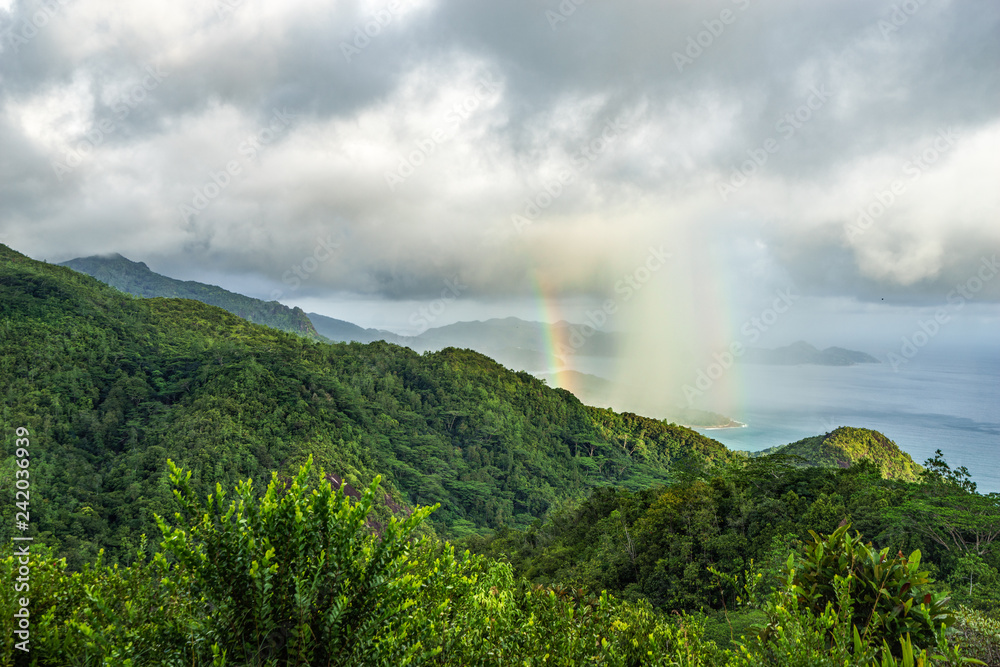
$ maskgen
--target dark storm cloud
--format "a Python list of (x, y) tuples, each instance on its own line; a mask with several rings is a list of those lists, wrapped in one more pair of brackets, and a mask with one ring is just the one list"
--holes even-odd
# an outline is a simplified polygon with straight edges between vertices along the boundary
[[(539, 275), (565, 293), (603, 295), (652, 243), (690, 238), (689, 231), (718, 229), (738, 242), (765, 242), (767, 259), (813, 294), (873, 299), (885, 291), (928, 303), (1000, 241), (995, 223), (997, 198), (977, 184), (996, 171), (1000, 97), (1000, 6), (992, 2), (707, 2), (411, 2), (159, 2), (126, 6), (98, 0), (31, 0), (0, 11), (0, 234), (28, 254), (59, 259), (107, 250), (157, 262), (163, 272), (256, 273), (287, 293), (289, 273), (335, 238), (339, 247), (295, 288), (299, 296), (344, 290), (396, 299), (433, 297), (444, 280), (459, 276), (473, 296), (523, 295)], [(903, 165), (949, 127), (962, 136), (859, 237), (848, 229), (884, 185), (906, 177)], [(512, 221), (534, 212), (526, 227)]]

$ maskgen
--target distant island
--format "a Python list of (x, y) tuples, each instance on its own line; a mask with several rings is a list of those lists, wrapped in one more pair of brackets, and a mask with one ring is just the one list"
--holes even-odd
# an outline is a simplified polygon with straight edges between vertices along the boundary
[[(747, 427), (747, 423), (740, 422), (731, 418), (725, 418), (729, 420), (725, 423), (720, 423), (715, 425), (703, 426), (691, 426), (692, 428), (696, 428), (700, 430), (715, 430), (735, 428), (743, 428)], [(717, 414), (715, 413), (706, 413), (709, 414)]]
[(803, 341), (799, 341), (790, 345), (773, 349), (755, 348), (747, 348), (739, 360), (744, 363), (768, 365), (803, 365), (807, 364), (831, 366), (845, 366), (870, 363), (880, 363), (878, 359), (864, 352), (850, 350), (839, 347), (831, 347), (821, 350)]

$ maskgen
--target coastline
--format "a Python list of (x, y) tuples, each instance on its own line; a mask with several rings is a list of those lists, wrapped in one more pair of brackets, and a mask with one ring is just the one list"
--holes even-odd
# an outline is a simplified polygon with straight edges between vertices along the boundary
[(699, 430), (718, 430), (740, 428), (744, 428), (748, 426), (747, 424), (733, 420), (728, 424), (720, 426), (692, 426), (688, 428)]

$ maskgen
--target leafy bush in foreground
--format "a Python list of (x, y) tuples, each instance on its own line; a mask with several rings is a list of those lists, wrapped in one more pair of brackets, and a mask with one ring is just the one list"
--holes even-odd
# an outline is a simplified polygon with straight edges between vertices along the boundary
[(412, 531), (434, 508), (419, 508), (402, 521), (392, 517), (379, 538), (365, 529), (379, 482), (378, 477), (358, 503), (353, 506), (340, 490), (334, 491), (326, 479), (315, 490), (306, 486), (311, 460), (287, 487), (274, 475), (263, 498), (258, 499), (249, 480), (236, 487), (236, 498), (226, 506), (226, 492), (219, 486), (203, 508), (190, 487), (191, 472), (185, 474), (170, 462), (176, 498), (184, 510), (174, 515), (179, 527), (170, 527), (159, 517), (165, 553), (172, 555), (192, 583), (191, 595), (203, 601), (212, 612), (212, 637), (230, 647), (230, 655), (242, 663), (278, 661), (295, 664), (409, 663), (426, 654), (433, 625), (414, 623), (409, 612), (424, 585), (433, 588), (440, 571), (428, 572), (423, 580), (415, 575), (419, 562), (410, 559)]
[(980, 660), (991, 666), (1000, 665), (1000, 621), (995, 616), (976, 610), (963, 607), (958, 611), (957, 635), (966, 653), (972, 657)]
[(902, 554), (889, 558), (887, 547), (878, 552), (870, 544), (863, 543), (859, 533), (852, 537), (849, 533), (850, 524), (845, 524), (823, 539), (810, 530), (813, 540), (805, 545), (798, 557), (788, 556), (789, 589), (801, 604), (815, 616), (821, 616), (831, 604), (839, 608), (845, 605), (835, 587), (839, 578), (845, 580), (853, 611), (846, 623), (859, 629), (865, 639), (870, 638), (879, 644), (884, 640), (892, 645), (905, 635), (911, 636), (915, 645), (925, 647), (934, 645), (938, 628), (942, 625), (949, 627), (955, 622), (948, 606), (949, 598), (944, 594), (933, 590), (929, 572), (919, 570), (921, 555), (918, 549), (906, 558)]
[[(758, 636), (744, 637), (734, 650), (722, 650), (707, 637), (703, 616), (665, 616), (646, 602), (624, 603), (605, 593), (595, 597), (580, 589), (535, 585), (515, 576), (511, 564), (455, 552), (453, 547), (415, 534), (419, 523), (433, 508), (419, 508), (407, 517), (376, 525), (370, 519), (377, 481), (356, 502), (324, 480), (311, 486), (309, 462), (289, 481), (273, 477), (263, 497), (257, 498), (249, 481), (239, 485), (231, 501), (220, 487), (202, 503), (190, 488), (188, 474), (173, 466), (170, 473), (180, 511), (159, 521), (164, 536), (160, 551), (150, 560), (139, 558), (128, 568), (94, 563), (74, 573), (42, 547), (32, 553), (32, 654), (0, 653), (0, 664), (73, 665), (254, 665), (456, 665), (556, 665), (733, 667), (830, 665), (867, 667), (957, 665), (968, 662), (949, 641), (943, 623), (926, 636), (924, 622), (949, 618), (943, 602), (934, 598), (913, 617), (882, 606), (881, 598), (897, 600), (911, 613), (925, 574), (916, 571), (916, 559), (888, 559), (840, 530), (807, 546), (798, 559), (792, 557), (785, 589), (772, 594), (762, 611), (769, 623)], [(9, 591), (0, 598), (0, 631), (12, 637), (14, 602)], [(15, 556), (0, 557), (0, 576), (13, 580), (18, 566)], [(867, 596), (872, 585), (879, 585), (874, 605)], [(982, 622), (976, 632), (993, 632)], [(876, 565), (890, 574), (875, 576)]]

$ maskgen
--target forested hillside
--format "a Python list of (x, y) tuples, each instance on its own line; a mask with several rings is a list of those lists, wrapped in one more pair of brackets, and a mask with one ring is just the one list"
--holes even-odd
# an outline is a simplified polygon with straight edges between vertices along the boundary
[(852, 464), (864, 460), (873, 462), (883, 476), (908, 481), (916, 481), (922, 468), (917, 464), (891, 440), (881, 433), (869, 429), (840, 427), (824, 435), (810, 437), (788, 444), (753, 453), (752, 456), (765, 456), (773, 454), (785, 455), (800, 465), (827, 467), (848, 467)]
[[(745, 464), (692, 474), (674, 484), (637, 491), (609, 488), (598, 489), (584, 502), (565, 505), (525, 531), (505, 528), (489, 538), (471, 538), (466, 544), (476, 552), (511, 562), (516, 572), (537, 584), (603, 590), (626, 600), (651, 602), (656, 609), (708, 611), (707, 631), (722, 646), (765, 621), (766, 597), (786, 580), (788, 553), (800, 551), (812, 532), (830, 534), (845, 526), (893, 554), (920, 553), (920, 564), (941, 581), (932, 590), (949, 592), (950, 604), (995, 612), (1000, 601), (1000, 496), (977, 494), (966, 469), (952, 470), (938, 452), (916, 483), (884, 478), (875, 461), (846, 467), (803, 467), (796, 458), (778, 455), (748, 460)], [(826, 556), (832, 572), (858, 556)]]
[[(671, 462), (692, 459), (704, 464), (724, 462), (736, 456), (720, 444), (682, 427), (585, 407), (567, 391), (552, 389), (526, 373), (512, 373), (478, 353), (454, 349), (423, 355), (390, 344), (324, 344), (249, 323), (218, 308), (185, 299), (133, 299), (71, 269), (36, 262), (5, 247), (0, 250), (0, 375), (5, 395), (1, 428), (30, 427), (39, 444), (36, 491), (44, 501), (34, 506), (33, 527), (75, 566), (92, 559), (103, 546), (111, 559), (137, 545), (142, 533), (153, 534), (153, 513), (168, 514), (172, 500), (166, 481), (166, 458), (192, 469), (194, 487), (201, 492), (251, 476), (262, 485), (273, 470), (288, 475), (311, 454), (318, 465), (361, 489), (380, 473), (395, 505), (442, 504), (431, 522), (444, 535), (458, 536), (508, 524), (526, 527), (555, 504), (606, 483), (637, 489), (672, 479)], [(1, 478), (11, 482), (15, 464), (7, 453)], [(14, 499), (3, 497), (5, 510)]]
[(151, 271), (145, 263), (132, 261), (118, 254), (106, 256), (93, 256), (74, 259), (61, 264), (93, 277), (124, 292), (140, 297), (151, 298), (159, 297), (191, 299), (219, 307), (249, 321), (318, 340), (322, 338), (305, 312), (298, 308), (290, 308), (275, 301), (267, 302), (231, 292), (220, 287), (193, 281), (181, 281)]

